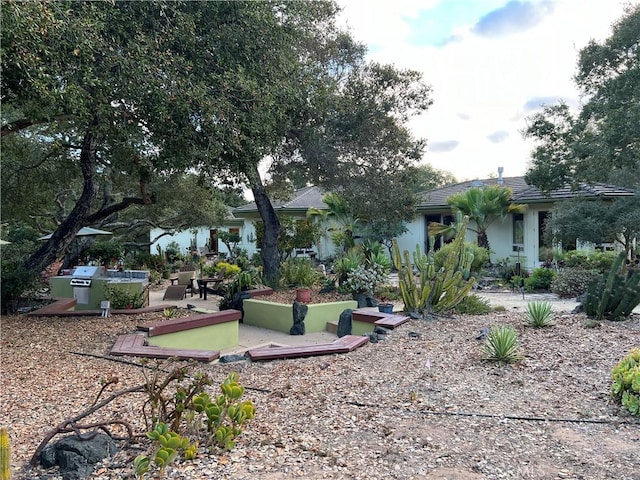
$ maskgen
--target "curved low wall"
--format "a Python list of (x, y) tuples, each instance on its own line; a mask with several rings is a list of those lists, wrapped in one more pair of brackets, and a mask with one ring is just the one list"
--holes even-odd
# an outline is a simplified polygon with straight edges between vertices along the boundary
[[(244, 313), (243, 322), (245, 324), (278, 331), (288, 333), (293, 325), (293, 305), (246, 298), (243, 302), (243, 309)], [(304, 320), (305, 331), (309, 333), (327, 331), (327, 322), (338, 321), (341, 313), (346, 309), (356, 310), (357, 306), (357, 301), (343, 301), (338, 302), (315, 304), (306, 304), (309, 308)]]

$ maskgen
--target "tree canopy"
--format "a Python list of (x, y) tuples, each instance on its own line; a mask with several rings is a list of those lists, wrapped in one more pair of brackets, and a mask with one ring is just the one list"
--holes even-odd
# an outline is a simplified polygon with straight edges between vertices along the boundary
[[(82, 225), (95, 225), (141, 207), (160, 215), (171, 201), (171, 185), (188, 173), (199, 178), (194, 185), (208, 191), (222, 184), (249, 185), (266, 228), (261, 249), (267, 280), (277, 278), (279, 224), (258, 168), (266, 158), (271, 158), (275, 167), (300, 162), (305, 176), (323, 186), (329, 184), (366, 203), (371, 191), (360, 184), (382, 177), (395, 180), (420, 154), (425, 142), (413, 139), (404, 125), (409, 116), (425, 110), (430, 103), (429, 92), (417, 72), (364, 62), (365, 49), (336, 26), (337, 5), (331, 1), (295, 2), (183, 2), (179, 1), (129, 2), (2, 2), (2, 126), (3, 148), (10, 142), (13, 153), (29, 148), (30, 156), (12, 155), (15, 173), (28, 166), (44, 165), (67, 193), (54, 235), (23, 266), (38, 271), (61, 255)], [(50, 190), (34, 197), (34, 211), (49, 200), (48, 217), (58, 194), (53, 181)], [(40, 172), (31, 178), (41, 183), (46, 173)], [(199, 202), (201, 208), (212, 206), (207, 202)]]
[(576, 115), (566, 104), (548, 106), (528, 119), (524, 135), (537, 141), (533, 151), (531, 167), (526, 175), (526, 180), (545, 191), (579, 183), (606, 183), (636, 189), (636, 196), (606, 202), (581, 199), (557, 204), (547, 228), (553, 230), (554, 238), (572, 243), (578, 239), (595, 243), (610, 242), (621, 242), (628, 251), (631, 247), (633, 238), (638, 236), (640, 204), (640, 88), (640, 5), (628, 7), (626, 14), (613, 25), (611, 35), (600, 43), (593, 40), (580, 51), (577, 73), (574, 78), (583, 95), (584, 102)]
[(640, 5), (628, 8), (626, 14), (613, 26), (611, 36), (600, 43), (592, 41), (580, 51), (577, 74), (573, 78), (583, 94), (584, 102), (578, 113), (574, 115), (566, 104), (548, 106), (528, 119), (528, 124), (524, 132), (525, 137), (533, 138), (537, 144), (532, 154), (532, 165), (526, 176), (527, 181), (547, 191), (576, 182), (602, 182), (631, 187), (640, 186), (640, 79)]

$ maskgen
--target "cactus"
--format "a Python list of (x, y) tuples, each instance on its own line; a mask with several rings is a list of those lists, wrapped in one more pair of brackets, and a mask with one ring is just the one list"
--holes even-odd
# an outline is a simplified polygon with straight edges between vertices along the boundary
[[(393, 241), (393, 261), (399, 276), (399, 285), (406, 311), (419, 313), (424, 316), (436, 313), (441, 313), (452, 309), (465, 298), (475, 283), (475, 279), (469, 275), (473, 257), (471, 249), (465, 247), (464, 242), (468, 217), (464, 217), (461, 226), (452, 244), (453, 248), (447, 256), (442, 268), (438, 271), (435, 270), (434, 253), (433, 248), (423, 254), (418, 244), (413, 255), (413, 266), (410, 260), (409, 252), (405, 251), (401, 254), (396, 240)], [(414, 266), (417, 271), (417, 280), (414, 271)], [(429, 245), (434, 244), (433, 238)]]
[(0, 428), (0, 480), (10, 480), (11, 475), (10, 464), (10, 444), (8, 432), (7, 428)]
[(640, 302), (640, 272), (627, 273), (623, 268), (624, 253), (621, 253), (616, 259), (606, 277), (592, 283), (588, 291), (587, 299), (584, 306), (585, 313), (590, 317), (600, 320), (606, 318), (613, 320), (619, 320), (628, 318), (633, 310)]

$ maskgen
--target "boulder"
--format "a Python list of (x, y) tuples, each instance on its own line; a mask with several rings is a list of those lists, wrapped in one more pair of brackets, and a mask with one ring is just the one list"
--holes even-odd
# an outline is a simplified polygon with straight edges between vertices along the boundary
[(109, 435), (99, 433), (85, 440), (75, 435), (65, 437), (56, 442), (45, 447), (40, 455), (40, 463), (46, 468), (59, 467), (63, 480), (79, 480), (88, 477), (93, 471), (95, 464), (112, 455), (118, 450), (114, 441)]

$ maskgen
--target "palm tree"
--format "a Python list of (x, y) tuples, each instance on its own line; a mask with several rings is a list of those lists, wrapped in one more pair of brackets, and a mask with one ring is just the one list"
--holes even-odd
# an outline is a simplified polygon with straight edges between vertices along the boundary
[[(512, 188), (495, 185), (493, 186), (473, 187), (466, 191), (450, 196), (446, 201), (455, 211), (467, 216), (475, 222), (478, 246), (489, 249), (489, 244), (486, 232), (490, 224), (498, 218), (504, 219), (508, 214), (523, 213), (527, 205), (511, 203)], [(435, 234), (444, 234), (452, 227), (431, 223), (430, 230)]]
[(345, 253), (355, 245), (355, 240), (354, 231), (359, 219), (352, 214), (348, 204), (342, 195), (330, 192), (323, 196), (323, 202), (327, 205), (328, 209), (324, 210), (313, 208), (308, 209), (307, 213), (307, 217), (312, 217), (317, 216), (324, 220), (331, 219), (333, 225), (328, 228), (332, 242)]

